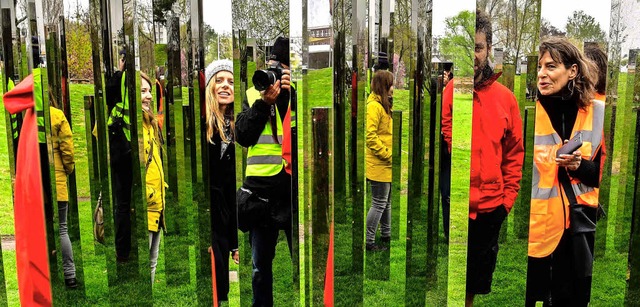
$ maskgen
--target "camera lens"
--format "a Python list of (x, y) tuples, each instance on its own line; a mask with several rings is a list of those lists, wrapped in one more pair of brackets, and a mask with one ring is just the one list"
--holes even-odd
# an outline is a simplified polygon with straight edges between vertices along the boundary
[(276, 82), (277, 80), (275, 73), (271, 71), (267, 70), (256, 70), (252, 78), (252, 81), (256, 90), (260, 91), (264, 91), (265, 90)]

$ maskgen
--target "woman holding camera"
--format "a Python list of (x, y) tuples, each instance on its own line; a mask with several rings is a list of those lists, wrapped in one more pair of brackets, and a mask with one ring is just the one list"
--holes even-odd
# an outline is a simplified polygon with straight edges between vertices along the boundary
[(556, 306), (587, 306), (590, 299), (590, 293), (596, 216), (598, 211), (598, 195), (601, 171), (605, 160), (603, 131), (604, 113), (604, 102), (593, 99), (597, 77), (597, 69), (580, 51), (565, 38), (550, 38), (543, 41), (539, 47), (538, 82), (539, 100), (536, 105), (533, 182), (528, 253), (529, 257), (527, 305), (533, 306), (537, 300)]
[(206, 69), (206, 108), (207, 138), (209, 149), (210, 186), (211, 198), (211, 217), (212, 245), (215, 263), (215, 275), (218, 301), (227, 301), (229, 289), (229, 254), (237, 265), (239, 261), (237, 227), (235, 159), (234, 128), (234, 87), (233, 64), (230, 60), (219, 60), (210, 64)]
[(392, 106), (393, 84), (394, 78), (391, 72), (384, 70), (379, 70), (375, 74), (371, 83), (371, 93), (367, 100), (366, 123), (366, 150), (365, 154), (366, 168), (366, 177), (370, 184), (372, 204), (367, 216), (366, 225), (366, 250), (371, 251), (387, 250), (387, 247), (375, 244), (375, 238), (378, 224), (381, 224), (381, 242), (390, 243), (391, 229), (391, 207), (390, 203), (392, 171), (391, 167), (392, 155), (392, 118), (391, 114)]
[(153, 111), (152, 104), (151, 83), (150, 79), (145, 73), (141, 72), (141, 94), (143, 122), (144, 158), (145, 158), (147, 206), (148, 226), (150, 247), (151, 280), (153, 284), (156, 269), (160, 242), (160, 229), (166, 229), (164, 217), (165, 199), (165, 189), (167, 186), (164, 180), (163, 166), (161, 156), (161, 150), (163, 142), (157, 119)]

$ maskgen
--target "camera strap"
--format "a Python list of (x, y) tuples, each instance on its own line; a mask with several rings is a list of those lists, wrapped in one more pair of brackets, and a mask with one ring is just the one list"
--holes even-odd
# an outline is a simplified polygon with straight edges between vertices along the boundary
[(270, 110), (271, 108), (270, 117), (270, 121), (272, 133), (272, 137), (276, 145), (281, 143), (278, 141), (277, 132), (278, 134), (277, 127), (277, 121), (276, 112), (278, 112), (276, 108), (275, 104), (272, 104)]

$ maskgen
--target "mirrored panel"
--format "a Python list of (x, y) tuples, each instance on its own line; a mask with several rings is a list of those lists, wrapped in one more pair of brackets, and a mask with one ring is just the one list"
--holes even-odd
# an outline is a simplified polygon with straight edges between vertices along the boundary
[(238, 237), (240, 254), (240, 289), (241, 305), (246, 300), (255, 304), (291, 305), (300, 299), (298, 290), (299, 228), (297, 199), (292, 200), (292, 192), (297, 190), (297, 184), (292, 181), (294, 160), (287, 152), (293, 152), (291, 144), (298, 90), (291, 82), (291, 70), (294, 59), (290, 56), (291, 50), (289, 7), (287, 2), (277, 5), (272, 5), (265, 1), (232, 1), (234, 41), (234, 56), (239, 61), (234, 75), (236, 104), (235, 103), (236, 171), (242, 179), (237, 196), (238, 212), (238, 229), (244, 233)]
[[(3, 123), (3, 127), (0, 132), (3, 140), (0, 144), (0, 154), (4, 157), (2, 167), (6, 171), (2, 178), (3, 189), (0, 218), (0, 238), (2, 258), (0, 262), (0, 303), (6, 304), (12, 301), (17, 301), (17, 283), (11, 281), (16, 281), (15, 258), (16, 249), (15, 240), (14, 215), (13, 205), (14, 187), (16, 171), (16, 154), (19, 133), (22, 121), (22, 113), (11, 114), (3, 108), (3, 114), (0, 119)], [(23, 8), (24, 4), (20, 6), (13, 2), (1, 2), (2, 22), (2, 69), (1, 73), (3, 82), (1, 89), (3, 94), (8, 92), (26, 76), (21, 73), (21, 64), (24, 60), (20, 55), (24, 47), (25, 36), (17, 25), (18, 16), (23, 17), (25, 13)], [(26, 23), (20, 23), (23, 27)]]
[[(207, 138), (209, 169), (209, 183), (211, 211), (211, 243), (215, 265), (215, 278), (216, 290), (213, 299), (219, 301), (229, 301), (229, 304), (239, 304), (241, 300), (239, 294), (239, 284), (251, 284), (251, 279), (238, 279), (240, 250), (239, 252), (236, 200), (236, 191), (238, 186), (235, 139), (235, 120), (234, 113), (236, 97), (235, 92), (237, 88), (234, 73), (232, 23), (230, 17), (232, 13), (232, 1), (225, 1), (222, 5), (216, 4), (217, 17), (229, 16), (225, 18), (213, 18), (209, 15), (204, 15), (203, 33), (205, 61), (205, 95), (207, 115)], [(214, 3), (203, 3), (203, 11), (214, 11)]]
[[(74, 140), (84, 139), (84, 131), (80, 131), (77, 137), (74, 132), (74, 121), (73, 114), (77, 114), (76, 120), (82, 121), (79, 104), (72, 108), (69, 93), (69, 71), (67, 62), (66, 34), (64, 9), (62, 1), (54, 1), (47, 4), (47, 8), (43, 10), (44, 38), (46, 51), (47, 91), (43, 91), (43, 96), (48, 94), (51, 131), (51, 145), (50, 149), (53, 157), (55, 173), (52, 182), (55, 186), (55, 198), (57, 202), (57, 209), (54, 213), (53, 228), (55, 237), (49, 236), (50, 244), (55, 243), (55, 251), (50, 258), (50, 262), (55, 259), (58, 270), (52, 278), (54, 290), (54, 302), (72, 304), (84, 298), (84, 273), (80, 235), (78, 204), (78, 190), (75, 169), (76, 160), (82, 161), (82, 168), (86, 167), (83, 155), (76, 155), (77, 151)], [(88, 189), (83, 188), (80, 193), (88, 194)], [(71, 291), (62, 291), (66, 288)], [(65, 294), (55, 295), (59, 292)], [(83, 128), (83, 125), (75, 125)]]
[[(366, 204), (365, 206), (364, 143), (365, 110), (369, 78), (367, 58), (370, 51), (367, 23), (370, 1), (334, 1), (332, 7), (324, 7), (332, 13), (333, 34), (334, 38), (332, 65), (334, 69), (333, 87), (334, 125), (333, 130), (334, 138), (335, 162), (334, 173), (336, 192), (334, 196), (335, 206), (334, 214), (335, 251), (345, 250), (345, 252), (336, 252), (334, 260), (335, 276), (334, 292), (336, 304), (358, 305), (363, 303), (364, 293), (364, 248)], [(315, 35), (310, 29), (309, 34), (309, 45)], [(310, 22), (316, 19), (309, 17)]]
[[(306, 1), (306, 5), (302, 5), (302, 17), (298, 20), (293, 13), (291, 22), (292, 44), (291, 49), (295, 57), (300, 56), (301, 65), (292, 67), (294, 82), (299, 85), (297, 109), (298, 127), (298, 138), (303, 144), (298, 150), (298, 157), (309, 169), (300, 168), (297, 175), (304, 180), (306, 196), (300, 191), (299, 215), (304, 226), (304, 238), (305, 298), (306, 304), (319, 305), (341, 300), (333, 294), (342, 287), (340, 272), (335, 274), (333, 267), (339, 272), (343, 271), (345, 260), (351, 264), (349, 255), (340, 255), (336, 261), (334, 251), (341, 247), (350, 254), (350, 235), (351, 228), (335, 224), (334, 207), (345, 202), (345, 135), (335, 135), (331, 133), (340, 127), (344, 132), (345, 122), (345, 109), (344, 99), (335, 102), (336, 97), (344, 97), (344, 92), (333, 78), (337, 73), (337, 67), (344, 56), (343, 38), (338, 38), (334, 32), (334, 27), (343, 28), (348, 24), (346, 12), (345, 1), (328, 2)], [(342, 17), (338, 20), (332, 18), (331, 12)], [(298, 6), (291, 3), (292, 11)], [(344, 234), (335, 236), (339, 232)]]
[[(531, 178), (530, 156), (523, 155), (527, 140), (531, 139), (531, 129), (525, 129), (533, 126), (533, 101), (526, 100), (528, 73), (535, 73), (527, 70), (527, 55), (535, 54), (538, 46), (540, 9), (540, 1), (478, 1), (478, 10), (483, 11), (476, 16), (476, 44), (475, 61), (476, 69), (474, 87), (476, 93), (473, 117), (471, 192), (475, 194), (470, 196), (470, 215), (476, 214), (470, 221), (467, 284), (468, 295), (479, 294), (474, 301), (483, 304), (494, 304), (505, 301), (518, 304), (524, 301), (526, 280), (522, 274), (513, 273), (526, 271), (526, 258)], [(474, 261), (474, 268), (493, 265), (495, 269), (481, 273), (473, 273), (471, 268)], [(501, 185), (497, 192), (490, 190), (487, 185), (493, 180)], [(501, 97), (501, 99), (485, 98), (487, 93)], [(490, 132), (494, 130), (501, 131), (496, 139)], [(486, 151), (490, 143), (494, 151)], [(499, 127), (496, 118), (500, 118)], [(479, 258), (476, 262), (471, 258)], [(490, 264), (480, 264), (484, 261)]]
[[(594, 261), (594, 242), (597, 234), (595, 225), (598, 213), (598, 198), (611, 193), (601, 184), (601, 179), (608, 180), (605, 159), (617, 155), (605, 135), (614, 131), (607, 127), (615, 119), (611, 117), (612, 106), (606, 104), (605, 89), (607, 72), (606, 41), (609, 36), (609, 22), (612, 3), (608, 1), (585, 4), (577, 4), (566, 10), (551, 9), (553, 4), (542, 0), (541, 11), (541, 40), (537, 55), (537, 94), (535, 106), (534, 141), (532, 145), (533, 159), (530, 211), (527, 284), (527, 304), (540, 301), (564, 304), (570, 299), (572, 303), (586, 305), (593, 297), (590, 292), (602, 286), (592, 282), (592, 278), (598, 278), (598, 260)], [(562, 141), (576, 137), (583, 136), (577, 149), (570, 148), (565, 156)], [(621, 261), (609, 261), (599, 271), (606, 275), (615, 271), (616, 262), (621, 269), (625, 262)], [(595, 253), (605, 254), (607, 243), (598, 243), (603, 249)], [(590, 175), (574, 174), (589, 167)], [(567, 107), (557, 107), (558, 95)], [(599, 60), (595, 61), (586, 55), (598, 53)], [(558, 72), (565, 72), (566, 79), (557, 79)], [(568, 118), (564, 123), (556, 120), (557, 116)], [(606, 208), (620, 208), (621, 201)], [(546, 147), (554, 155), (544, 155)], [(580, 184), (580, 189), (572, 188), (573, 184)], [(612, 280), (607, 287), (616, 285)], [(611, 119), (606, 123), (607, 112)], [(618, 223), (609, 219), (608, 223)]]
[[(611, 25), (609, 45), (609, 56), (610, 66), (607, 91), (608, 98), (615, 102), (623, 98), (621, 82), (624, 78), (624, 66), (625, 50), (629, 49), (627, 65), (626, 93), (624, 99), (628, 105), (632, 94), (634, 107), (638, 104), (637, 95), (640, 80), (637, 73), (638, 57), (638, 30), (637, 21), (628, 18), (639, 11), (638, 3), (626, 1), (612, 1)], [(628, 281), (625, 296), (625, 304), (632, 304), (640, 296), (636, 290), (640, 280), (638, 272), (640, 257), (636, 246), (638, 239), (638, 209), (635, 205), (632, 210), (631, 239), (629, 245)], [(637, 148), (635, 148), (636, 156), (633, 171), (635, 175), (633, 203), (636, 204), (640, 196), (638, 192), (638, 178)], [(619, 114), (623, 111), (614, 104), (613, 108), (619, 110), (612, 114), (612, 118), (616, 118), (617, 127), (621, 127), (617, 118), (613, 114)], [(611, 180), (613, 185), (616, 173), (614, 167), (611, 171)], [(608, 142), (613, 144), (615, 152), (618, 140)], [(600, 279), (600, 273), (594, 276), (594, 283)], [(619, 91), (611, 90), (617, 82)], [(619, 132), (623, 129), (617, 128), (615, 138), (619, 137)], [(598, 272), (598, 262), (596, 257), (596, 265), (594, 269)], [(614, 197), (612, 188), (609, 199)], [(617, 75), (617, 67), (620, 67), (620, 74)], [(615, 153), (612, 165), (616, 164)], [(601, 186), (607, 183), (604, 177)], [(599, 293), (594, 290), (593, 298)], [(605, 258), (611, 255), (613, 253), (606, 253)], [(639, 125), (636, 117), (636, 130)], [(598, 256), (598, 244), (595, 251)], [(612, 127), (609, 137), (613, 135)], [(629, 140), (622, 139), (623, 144)], [(617, 269), (618, 275), (622, 272)], [(629, 215), (624, 215), (623, 220)], [(621, 170), (619, 177), (623, 175)], [(631, 186), (627, 183), (627, 189)], [(615, 65), (620, 62), (620, 66)], [(608, 212), (613, 211), (609, 208)]]
[[(441, 197), (437, 206), (441, 207), (443, 222), (435, 221), (443, 227), (441, 240), (445, 243), (439, 245), (438, 267), (437, 266), (438, 286), (446, 288), (446, 303), (460, 306), (464, 300), (467, 251), (467, 229), (469, 209), (468, 170), (470, 152), (472, 107), (473, 71), (471, 52), (474, 40), (471, 34), (475, 24), (475, 1), (458, 2), (454, 5), (445, 1), (436, 0), (433, 4), (433, 19), (432, 23), (433, 43), (433, 84), (442, 84), (435, 88), (436, 102), (440, 107), (435, 111), (440, 117), (438, 130), (441, 134), (434, 143), (444, 139), (444, 143), (439, 144), (440, 163), (435, 165), (441, 171), (439, 185)], [(446, 255), (442, 255), (444, 249), (448, 251)], [(447, 196), (447, 186), (449, 186), (449, 196)], [(451, 173), (447, 174), (448, 167)]]

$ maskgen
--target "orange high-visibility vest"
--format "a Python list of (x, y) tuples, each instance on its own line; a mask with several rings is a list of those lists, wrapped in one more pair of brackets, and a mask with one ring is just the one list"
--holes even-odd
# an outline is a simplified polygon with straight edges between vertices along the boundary
[[(557, 150), (562, 146), (563, 142), (557, 132), (553, 129), (551, 121), (546, 111), (538, 101), (536, 105), (535, 135), (534, 146), (534, 166), (532, 170), (532, 183), (528, 253), (532, 257), (541, 258), (550, 255), (556, 248), (559, 243), (565, 229), (569, 229), (569, 202), (563, 189), (558, 180), (558, 167), (555, 161)], [(578, 132), (582, 133), (583, 144), (580, 150), (583, 159), (592, 160), (603, 143), (603, 131), (605, 103), (594, 99), (585, 111), (580, 108), (571, 134), (572, 139)], [(579, 180), (572, 178), (571, 183), (577, 202), (582, 205), (597, 207), (599, 189), (582, 184)]]

